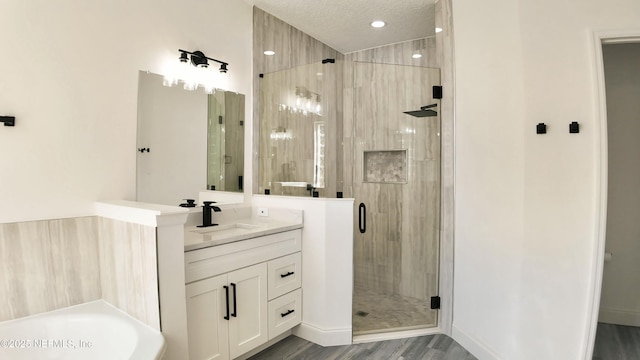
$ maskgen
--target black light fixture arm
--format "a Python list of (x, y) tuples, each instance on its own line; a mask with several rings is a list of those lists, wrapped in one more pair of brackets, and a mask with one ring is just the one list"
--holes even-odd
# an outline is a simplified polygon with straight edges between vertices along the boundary
[(228, 63), (223, 61), (208, 57), (203, 53), (200, 51), (190, 52), (182, 49), (178, 49), (179, 52), (189, 54), (189, 55), (207, 59), (218, 63), (225, 66), (225, 67), (230, 64)]

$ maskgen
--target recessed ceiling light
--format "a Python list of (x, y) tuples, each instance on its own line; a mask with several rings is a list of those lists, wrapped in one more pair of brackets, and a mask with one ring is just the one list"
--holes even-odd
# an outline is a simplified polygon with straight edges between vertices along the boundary
[(412, 58), (417, 59), (422, 57), (422, 54), (416, 53), (415, 52), (412, 56)]
[(275, 52), (271, 50), (267, 50), (263, 52), (265, 56), (266, 55), (268, 56), (272, 56), (276, 53)]
[(435, 29), (435, 33), (438, 33), (443, 31), (443, 29), (439, 27), (436, 27)]
[(370, 25), (375, 28), (380, 28), (385, 26), (386, 24), (385, 22), (380, 20), (372, 21)]

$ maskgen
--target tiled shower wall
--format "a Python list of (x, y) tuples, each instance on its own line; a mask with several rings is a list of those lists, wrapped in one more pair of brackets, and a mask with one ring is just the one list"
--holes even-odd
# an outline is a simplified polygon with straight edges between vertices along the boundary
[[(344, 58), (343, 54), (258, 8), (254, 6), (254, 42), (253, 46), (254, 62), (254, 99), (260, 99), (261, 80), (258, 74), (265, 74), (315, 63), (327, 58), (332, 58), (336, 60), (335, 76), (341, 80), (342, 72), (341, 63)], [(325, 168), (325, 177), (328, 183), (326, 189), (320, 190), (321, 196), (336, 197), (336, 191), (341, 191), (342, 183), (342, 97), (338, 96), (330, 114), (325, 114), (326, 134), (326, 147), (325, 162), (334, 163), (338, 166)], [(260, 174), (260, 168), (269, 165), (270, 158), (254, 150), (253, 159), (253, 193), (261, 193), (260, 185), (272, 181), (269, 174)], [(253, 116), (253, 133), (254, 149), (260, 149), (259, 142), (269, 140), (260, 138), (260, 122), (259, 101), (254, 101)], [(305, 145), (312, 147), (308, 149), (295, 152), (301, 155), (300, 159), (289, 159), (294, 165), (306, 163), (302, 154), (313, 153), (313, 138), (309, 138)], [(333, 89), (323, 89), (333, 97), (341, 90), (341, 81), (336, 81)], [(263, 55), (263, 50), (272, 50), (276, 52), (276, 56), (267, 56)], [(292, 193), (288, 195), (308, 195), (306, 189), (300, 187), (300, 193)], [(306, 181), (310, 179), (290, 179), (290, 181)]]
[(0, 309), (0, 321), (9, 320), (79, 304), (103, 298), (148, 325), (159, 329), (159, 319), (155, 235), (155, 228), (97, 217), (80, 217), (75, 218), (0, 224), (0, 299), (3, 305)]
[[(353, 109), (353, 92), (354, 62), (361, 62), (425, 67), (438, 67), (436, 52), (436, 41), (435, 37), (431, 37), (403, 42), (366, 50), (356, 52), (345, 55), (344, 72), (345, 85), (343, 91), (345, 109)], [(353, 148), (352, 138), (353, 122), (353, 111), (345, 110), (343, 114), (344, 134), (344, 157), (343, 161), (345, 169), (353, 169), (353, 152), (348, 150)], [(344, 171), (344, 191), (345, 197), (352, 197), (353, 171)], [(413, 53), (420, 53), (423, 57), (416, 59), (412, 58)]]

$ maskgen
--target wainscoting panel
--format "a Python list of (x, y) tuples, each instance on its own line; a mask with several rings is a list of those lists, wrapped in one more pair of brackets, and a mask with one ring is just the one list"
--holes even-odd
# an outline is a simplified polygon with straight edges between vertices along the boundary
[(0, 296), (4, 306), (0, 307), (0, 321), (13, 319), (100, 299), (101, 295), (98, 251), (97, 222), (96, 216), (66, 219), (0, 224)]
[(146, 324), (156, 329), (160, 329), (157, 268), (156, 239), (156, 227), (147, 226), (99, 217), (100, 267), (103, 299), (116, 306)]

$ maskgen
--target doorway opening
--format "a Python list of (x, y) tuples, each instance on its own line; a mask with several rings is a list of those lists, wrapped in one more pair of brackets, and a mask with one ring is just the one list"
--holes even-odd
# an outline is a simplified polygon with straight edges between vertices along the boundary
[[(596, 70), (598, 81), (599, 103), (599, 114), (600, 159), (598, 169), (600, 174), (599, 187), (599, 220), (597, 244), (595, 255), (594, 289), (591, 310), (591, 326), (589, 330), (585, 360), (611, 358), (637, 358), (638, 349), (624, 346), (640, 339), (639, 323), (634, 320), (640, 312), (622, 298), (635, 297), (634, 290), (638, 288), (633, 275), (621, 275), (628, 271), (638, 272), (628, 268), (629, 257), (640, 257), (640, 249), (634, 250), (633, 240), (629, 241), (628, 237), (633, 231), (624, 224), (629, 215), (637, 215), (638, 212), (620, 214), (621, 209), (633, 212), (628, 206), (634, 207), (632, 195), (628, 193), (622, 198), (619, 193), (628, 181), (635, 176), (635, 167), (629, 160), (628, 154), (633, 152), (638, 145), (625, 139), (632, 135), (637, 139), (639, 132), (629, 118), (628, 112), (636, 106), (638, 94), (632, 102), (627, 99), (631, 95), (640, 93), (640, 73), (637, 66), (639, 58), (627, 58), (640, 42), (640, 32), (615, 32), (595, 33)], [(630, 280), (634, 282), (633, 289), (621, 289), (620, 284)], [(620, 66), (626, 67), (627, 71), (618, 72)], [(613, 342), (617, 342), (613, 348), (608, 345)], [(619, 52), (627, 53), (621, 58)], [(620, 291), (624, 293), (621, 298)]]
[(640, 181), (640, 164), (637, 160), (637, 155), (640, 151), (640, 144), (637, 140), (640, 136), (640, 123), (636, 117), (640, 110), (640, 72), (640, 43), (604, 43), (602, 47), (606, 98), (607, 120), (607, 168), (607, 202), (605, 250), (599, 311), (593, 359), (618, 358), (640, 358), (640, 349), (633, 346), (640, 338), (640, 288), (637, 277), (640, 270), (640, 242), (637, 241), (640, 234), (640, 224), (636, 220), (640, 210), (640, 193), (636, 192), (637, 185)]

